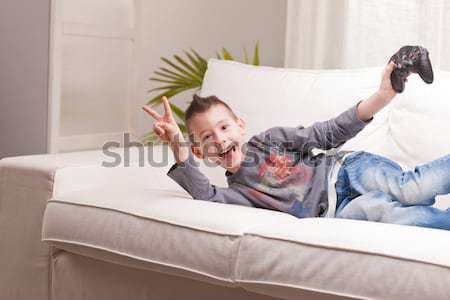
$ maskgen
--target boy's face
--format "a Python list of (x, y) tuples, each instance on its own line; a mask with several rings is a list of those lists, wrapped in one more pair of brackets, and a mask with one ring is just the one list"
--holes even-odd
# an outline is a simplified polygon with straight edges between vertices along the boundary
[(191, 147), (193, 154), (200, 159), (206, 158), (221, 166), (232, 173), (235, 173), (239, 168), (243, 159), (242, 147), (246, 126), (244, 121), (238, 117), (237, 121), (231, 114), (226, 107), (219, 105), (212, 105), (210, 109), (202, 113), (196, 113), (189, 122), (191, 133), (194, 137), (194, 143)]

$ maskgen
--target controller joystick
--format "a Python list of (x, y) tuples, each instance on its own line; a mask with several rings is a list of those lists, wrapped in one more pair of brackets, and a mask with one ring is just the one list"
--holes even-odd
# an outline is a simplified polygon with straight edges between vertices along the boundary
[(403, 46), (390, 58), (389, 62), (394, 62), (394, 69), (391, 74), (391, 83), (394, 90), (398, 93), (402, 93), (405, 87), (405, 82), (407, 81), (407, 77), (412, 73), (417, 73), (421, 77), (423, 81), (430, 85), (433, 81), (433, 72), (430, 59), (429, 58), (429, 52), (424, 48), (420, 46)]

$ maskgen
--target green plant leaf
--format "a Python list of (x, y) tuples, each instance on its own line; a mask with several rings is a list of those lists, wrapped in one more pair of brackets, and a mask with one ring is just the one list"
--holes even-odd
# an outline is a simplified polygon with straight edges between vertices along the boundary
[(171, 103), (170, 102), (170, 106), (173, 112), (180, 120), (184, 121), (185, 112), (177, 106), (175, 104)]
[(187, 77), (193, 80), (193, 81), (197, 81), (201, 82), (202, 80), (202, 78), (200, 78), (195, 74), (190, 73), (182, 68), (178, 66), (169, 60), (163, 57), (161, 59), (172, 67), (177, 70), (181, 73), (185, 75)]
[(254, 51), (253, 65), (258, 66), (259, 66), (259, 39), (256, 43), (256, 45)]
[(244, 47), (244, 51), (245, 61), (244, 59), (245, 64), (249, 64), (249, 57), (247, 49)]
[(183, 81), (187, 78), (184, 77), (180, 77), (182, 78), (176, 76), (170, 75), (172, 74), (165, 73), (165, 71), (154, 71), (155, 74), (164, 78), (164, 79), (168, 79), (176, 81)]
[(224, 60), (234, 60), (233, 56), (231, 54), (227, 49), (223, 47), (222, 49), (223, 57)]
[(207, 62), (206, 59), (205, 59), (198, 54), (195, 50), (191, 48), (191, 50), (197, 58), (205, 68), (206, 70), (207, 66)]
[(178, 55), (174, 55), (174, 58), (182, 65), (187, 69), (197, 76), (200, 80), (202, 80), (202, 76), (203, 77), (201, 73), (198, 69), (196, 69), (180, 57)]
[(173, 96), (186, 90), (188, 90), (192, 88), (190, 87), (184, 87), (182, 88), (172, 89), (161, 93), (153, 98), (147, 102), (147, 105), (151, 105), (154, 106), (158, 105), (162, 103), (161, 97), (164, 96), (168, 97), (166, 98), (170, 98)]
[[(184, 50), (185, 55), (188, 57), (192, 64), (194, 64), (199, 71), (201, 75), (202, 79), (203, 78), (207, 68), (207, 66), (206, 64), (202, 62), (202, 60), (197, 58), (193, 56), (187, 51)], [(202, 59), (205, 61), (207, 60)]]
[(170, 80), (159, 78), (152, 77), (148, 80), (154, 81), (166, 83), (175, 84), (184, 84), (185, 82), (186, 81), (174, 80)]
[(154, 88), (148, 91), (148, 93), (150, 93), (154, 91), (162, 90), (167, 89), (165, 90), (170, 90), (182, 88), (191, 88), (196, 86), (190, 85), (182, 84), (184, 85), (170, 85)]
[(166, 69), (168, 68), (160, 67), (159, 69), (163, 72), (155, 71), (154, 73), (161, 76), (174, 79), (177, 80), (185, 80), (189, 79), (181, 74), (173, 72), (173, 71)]
[(175, 74), (174, 76), (178, 77), (177, 78), (177, 80), (188, 83), (189, 84), (195, 83), (196, 84), (201, 84), (201, 82), (196, 79), (194, 81), (193, 79), (171, 71), (165, 68), (159, 68), (164, 72), (166, 72), (170, 74)]
[(187, 133), (187, 129), (186, 125), (181, 123), (177, 123), (180, 129), (183, 133)]

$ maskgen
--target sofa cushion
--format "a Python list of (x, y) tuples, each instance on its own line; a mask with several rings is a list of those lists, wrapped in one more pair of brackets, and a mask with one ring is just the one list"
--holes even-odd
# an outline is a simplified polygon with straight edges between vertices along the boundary
[[(382, 124), (383, 129), (376, 135), (366, 132), (347, 142), (344, 148), (356, 148), (356, 150), (372, 150), (392, 157), (403, 166), (411, 168), (418, 164), (423, 163), (450, 153), (450, 141), (446, 137), (446, 132), (450, 126), (450, 72), (436, 70), (434, 83), (428, 85), (423, 82), (418, 75), (413, 74), (408, 78), (408, 82), (404, 92), (396, 95), (391, 104), (387, 107), (389, 112), (388, 117)], [(384, 143), (379, 139), (383, 137), (389, 140), (395, 145), (394, 149), (383, 148)]]
[(295, 220), (274, 226), (269, 224), (249, 229), (242, 239), (236, 267), (236, 281), (243, 287), (256, 292), (296, 299), (300, 289), (304, 290), (319, 291), (344, 296), (365, 299), (448, 299), (450, 289), (450, 232), (443, 230), (431, 229), (402, 225), (387, 224), (356, 220), (307, 218)]
[[(203, 81), (201, 92), (202, 97), (214, 94), (229, 104), (234, 111), (247, 122), (247, 131), (248, 137), (274, 126), (295, 126), (300, 125), (307, 126), (316, 121), (322, 121), (333, 117), (354, 105), (359, 101), (369, 96), (375, 91), (379, 84), (382, 68), (378, 67), (346, 70), (312, 70), (281, 68), (262, 66), (254, 66), (233, 61), (210, 59), (208, 63), (208, 68)], [(381, 122), (385, 112), (369, 126), (374, 126), (377, 122)]]
[[(367, 128), (357, 136), (346, 143), (341, 149), (363, 150), (373, 152), (393, 159), (402, 166), (404, 170), (409, 170), (418, 165), (426, 163), (445, 155), (450, 154), (450, 140), (447, 132), (450, 127), (450, 72), (435, 70), (435, 78), (433, 84), (425, 84), (418, 75), (413, 74), (409, 77), (405, 91), (397, 95), (389, 105), (388, 116), (378, 127)], [(450, 206), (450, 195), (441, 195), (437, 197), (438, 202), (433, 206), (445, 209)]]
[(295, 217), (279, 212), (241, 206), (193, 200), (183, 191), (156, 189), (139, 190), (112, 188), (75, 192), (55, 197), (48, 202), (44, 215), (42, 240), (65, 250), (98, 259), (139, 268), (145, 268), (202, 280), (232, 284), (234, 276), (235, 258), (238, 252), (240, 238), (247, 229), (267, 223), (278, 224)]
[[(378, 67), (344, 70), (311, 70), (254, 66), (232, 61), (210, 59), (203, 82), (201, 92), (201, 96), (216, 95), (230, 105), (235, 112), (246, 121), (247, 128), (246, 135), (247, 141), (251, 136), (274, 126), (308, 126), (317, 121), (324, 121), (333, 117), (354, 105), (360, 100), (367, 98), (378, 88), (382, 67)], [(372, 139), (367, 150), (374, 149), (385, 149), (388, 154), (397, 150), (397, 145), (385, 135), (389, 133), (383, 126), (386, 122), (390, 108), (388, 107), (376, 115), (378, 116), (357, 135), (366, 137), (378, 133), (376, 144)], [(205, 163), (199, 164), (204, 170), (208, 169), (208, 174), (215, 178), (223, 177), (223, 171), (219, 168), (205, 168)], [(358, 148), (362, 143), (358, 143), (352, 148)], [(386, 131), (381, 134), (380, 129)]]
[(50, 200), (45, 210), (42, 239), (60, 249), (101, 260), (136, 268), (152, 270), (228, 286), (240, 286), (255, 292), (276, 296), (296, 297), (297, 293), (307, 290), (356, 298), (387, 299), (401, 298), (418, 299), (428, 296), (443, 300), (450, 291), (450, 251), (450, 240), (448, 231), (408, 226), (349, 220), (319, 218), (301, 219), (276, 211), (188, 199), (187, 193), (170, 190), (125, 190), (116, 188), (74, 192)]
[(390, 126), (391, 128), (391, 134), (403, 149), (405, 158), (409, 159), (408, 164), (412, 167), (416, 164), (428, 161), (450, 153), (450, 139), (448, 139), (448, 130), (450, 126), (450, 72), (437, 70), (435, 73), (435, 79), (433, 83), (428, 85), (423, 82), (418, 75), (409, 77), (407, 89), (394, 100), (396, 100), (392, 105)]

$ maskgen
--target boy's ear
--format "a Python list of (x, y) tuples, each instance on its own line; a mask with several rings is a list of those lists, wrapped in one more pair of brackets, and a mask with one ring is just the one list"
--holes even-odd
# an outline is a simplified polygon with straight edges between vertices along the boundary
[(199, 148), (194, 146), (195, 145), (191, 145), (191, 151), (197, 158), (202, 159), (203, 159), (203, 156)]
[(239, 118), (238, 118), (237, 122), (239, 127), (245, 132), (246, 130), (246, 123), (243, 119)]

